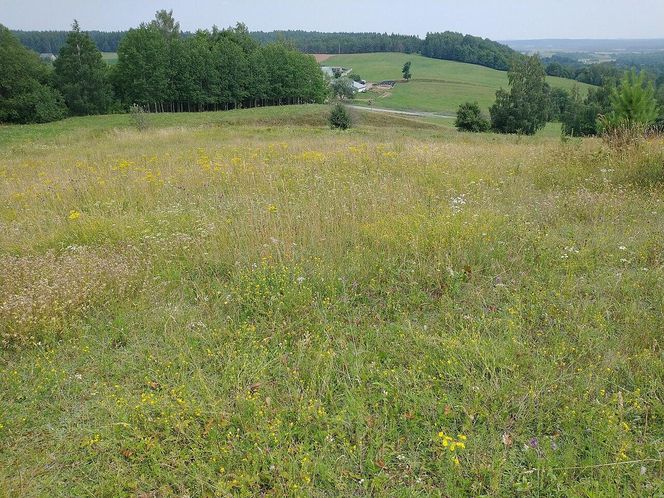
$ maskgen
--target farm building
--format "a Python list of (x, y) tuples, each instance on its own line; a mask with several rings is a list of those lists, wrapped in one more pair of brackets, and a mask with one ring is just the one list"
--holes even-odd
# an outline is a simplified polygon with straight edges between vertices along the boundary
[(353, 81), (353, 86), (356, 93), (363, 93), (367, 91), (367, 83), (364, 79), (360, 81)]

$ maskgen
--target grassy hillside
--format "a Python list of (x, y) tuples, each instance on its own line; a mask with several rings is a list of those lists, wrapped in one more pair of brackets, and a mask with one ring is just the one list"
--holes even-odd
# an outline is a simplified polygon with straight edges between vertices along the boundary
[(116, 52), (103, 52), (102, 55), (103, 59), (110, 65), (112, 65), (117, 64), (118, 60), (118, 56)]
[[(401, 68), (406, 61), (412, 61), (413, 80), (406, 84), (400, 84), (382, 98), (369, 92), (358, 97), (362, 102), (372, 98), (375, 106), (396, 109), (407, 109), (448, 113), (455, 113), (460, 104), (469, 101), (477, 101), (483, 108), (488, 109), (495, 99), (495, 92), (501, 87), (508, 88), (507, 73), (475, 65), (428, 58), (417, 55), (390, 53), (376, 53), (374, 54), (341, 55), (325, 60), (324, 65), (351, 67), (355, 73), (371, 82), (401, 79)], [(548, 81), (552, 86), (570, 89), (577, 84), (583, 91), (588, 85), (561, 78), (549, 77)]]
[(102, 116), (0, 130), (0, 174), (0, 496), (654, 496), (662, 489), (664, 277), (663, 143), (654, 141), (630, 151), (613, 152), (598, 141), (466, 134), (404, 118), (368, 115), (349, 133), (329, 130), (321, 105), (212, 114), (150, 116), (154, 126), (140, 133), (129, 126), (129, 116)]

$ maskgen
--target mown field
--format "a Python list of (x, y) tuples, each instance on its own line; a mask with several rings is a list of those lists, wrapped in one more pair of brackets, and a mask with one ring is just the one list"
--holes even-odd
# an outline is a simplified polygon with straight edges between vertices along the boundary
[(152, 116), (152, 127), (139, 133), (125, 116), (79, 118), (53, 124), (0, 129), (0, 496), (659, 496), (664, 490), (664, 359), (662, 353), (664, 322), (664, 142), (657, 138), (628, 151), (612, 151), (600, 141), (460, 134), (446, 127), (391, 116), (363, 115), (351, 132), (332, 131), (325, 125), (324, 106), (308, 106), (208, 114)]
[[(486, 111), (494, 103), (496, 91), (500, 88), (508, 88), (507, 73), (476, 65), (434, 59), (412, 54), (386, 53), (373, 53), (371, 54), (358, 54), (340, 55), (329, 58), (322, 63), (327, 66), (341, 66), (350, 68), (369, 82), (379, 82), (383, 80), (402, 80), (401, 70), (405, 62), (412, 61), (412, 69), (413, 79), (406, 84), (399, 84), (392, 90), (380, 96), (372, 92), (358, 95), (357, 100), (363, 104), (370, 98), (375, 106), (393, 109), (427, 111), (455, 114), (460, 104), (470, 101), (477, 101)], [(549, 77), (548, 81), (552, 86), (571, 90), (576, 84), (582, 92), (587, 91), (588, 85), (561, 78)]]
[(107, 62), (109, 65), (113, 65), (117, 64), (118, 60), (118, 54), (115, 52), (103, 52), (102, 55), (103, 60)]

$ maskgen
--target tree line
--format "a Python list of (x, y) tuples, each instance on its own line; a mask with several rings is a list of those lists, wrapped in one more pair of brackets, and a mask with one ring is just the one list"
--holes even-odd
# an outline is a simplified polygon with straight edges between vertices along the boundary
[[(34, 31), (12, 30), (12, 34), (26, 47), (38, 53), (48, 53), (57, 54), (66, 42), (69, 32), (65, 31)], [(87, 32), (90, 37), (98, 49), (102, 52), (117, 52), (120, 43), (122, 39), (127, 33), (127, 31), (104, 32), (102, 31), (93, 30)]]
[(251, 32), (252, 37), (262, 43), (267, 43), (282, 40), (286, 40), (291, 43), (302, 52), (313, 54), (345, 54), (383, 52), (418, 53), (421, 49), (422, 40), (418, 36), (381, 33), (354, 33), (338, 32), (328, 33), (293, 30), (285, 31), (261, 32)]
[(325, 79), (313, 57), (303, 54), (286, 43), (278, 42), (261, 45), (250, 36), (246, 26), (239, 24), (234, 28), (199, 31), (188, 37), (183, 36), (171, 12), (159, 11), (154, 20), (128, 31), (118, 46), (118, 63), (110, 68), (104, 61), (91, 36), (81, 30), (76, 21), (52, 67), (40, 61), (38, 55), (24, 47), (6, 28), (0, 26), (0, 122), (44, 122), (62, 118), (66, 115), (83, 115), (125, 111), (133, 103), (153, 112), (201, 111), (272, 105), (323, 102), (327, 92)]
[[(512, 60), (519, 57), (519, 53), (506, 46), (490, 40), (454, 32), (430, 33), (423, 40), (419, 36), (381, 33), (357, 33), (335, 32), (330, 33), (296, 30), (260, 32), (249, 33), (250, 37), (261, 44), (285, 42), (302, 52), (312, 54), (320, 53), (333, 54), (373, 53), (378, 52), (418, 53), (428, 57), (471, 63), (501, 70), (508, 70)], [(57, 53), (65, 43), (67, 33), (62, 31), (13, 31), (24, 45), (40, 53)], [(106, 33), (97, 31), (92, 31), (88, 34), (102, 52), (118, 52), (123, 39), (129, 32)], [(195, 33), (184, 32), (179, 34), (183, 38), (195, 37)]]
[(548, 75), (570, 79), (596, 86), (601, 86), (608, 82), (620, 80), (624, 72), (636, 67), (640, 71), (645, 71), (656, 87), (664, 87), (664, 53), (654, 53), (650, 54), (618, 54), (614, 61), (592, 64), (586, 64), (579, 61), (576, 55), (555, 55), (543, 59)]
[(563, 134), (571, 136), (590, 136), (621, 129), (638, 128), (664, 130), (664, 91), (657, 90), (653, 81), (644, 71), (638, 72), (634, 69), (621, 73), (619, 78), (606, 78), (602, 86), (589, 89), (584, 97), (577, 86), (570, 91), (559, 88), (552, 89), (546, 81), (546, 69), (538, 55), (515, 60), (508, 73), (509, 90), (501, 89), (497, 91), (495, 103), (491, 106), (489, 119), (484, 116), (478, 104), (469, 102), (460, 106), (457, 113), (456, 126), (460, 131), (483, 132), (491, 130), (499, 133), (534, 134), (548, 122), (555, 121), (561, 122)]
[[(259, 31), (249, 33), (253, 39), (262, 44), (287, 41), (304, 53), (344, 53), (391, 52), (414, 53), (420, 52), (422, 41), (418, 36), (368, 32), (362, 33), (328, 33), (312, 31), (292, 30), (283, 30), (267, 32)], [(65, 43), (68, 35), (68, 31), (35, 31), (13, 30), (12, 32), (20, 41), (23, 45), (39, 53), (50, 53), (57, 54)], [(128, 31), (106, 32), (92, 30), (87, 32), (101, 52), (117, 52), (121, 42)], [(182, 32), (181, 36), (185, 38), (192, 37), (196, 33)]]

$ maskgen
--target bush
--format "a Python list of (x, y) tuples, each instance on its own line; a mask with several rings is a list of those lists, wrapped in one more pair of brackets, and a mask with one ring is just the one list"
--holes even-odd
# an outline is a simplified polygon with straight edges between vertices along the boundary
[(144, 107), (140, 106), (136, 104), (132, 104), (129, 110), (130, 118), (132, 123), (139, 131), (143, 131), (149, 127), (149, 123), (147, 113)]
[(35, 84), (33, 89), (10, 99), (6, 99), (0, 106), (0, 122), (10, 122), (23, 124), (32, 123), (44, 123), (62, 119), (66, 116), (67, 110), (61, 95), (55, 90), (44, 85)]
[(490, 128), (490, 122), (482, 114), (479, 104), (477, 102), (473, 103), (469, 103), (461, 104), (458, 110), (455, 125), (459, 131), (476, 132), (487, 132)]
[(329, 122), (331, 127), (333, 128), (345, 130), (352, 126), (352, 122), (351, 117), (347, 109), (342, 104), (338, 103), (332, 108), (329, 118)]

